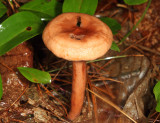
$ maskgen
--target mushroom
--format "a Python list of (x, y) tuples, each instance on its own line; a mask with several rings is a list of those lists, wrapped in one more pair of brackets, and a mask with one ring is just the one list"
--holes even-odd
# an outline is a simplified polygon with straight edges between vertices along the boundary
[(90, 60), (94, 60), (102, 56), (108, 51), (111, 46), (113, 38), (112, 32), (108, 26), (97, 18), (87, 14), (77, 13), (63, 13), (52, 20), (48, 23), (43, 32), (42, 38), (43, 38), (44, 43), (48, 49), (58, 57), (71, 61), (73, 61), (73, 74), (72, 85), (71, 104), (71, 108), (68, 114), (68, 119), (73, 120), (77, 118), (80, 115), (83, 104), (85, 92), (86, 80), (86, 61)]

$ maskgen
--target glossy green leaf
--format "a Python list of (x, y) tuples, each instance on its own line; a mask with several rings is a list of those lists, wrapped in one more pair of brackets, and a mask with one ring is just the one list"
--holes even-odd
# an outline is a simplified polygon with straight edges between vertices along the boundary
[(157, 101), (156, 111), (159, 112), (160, 112), (160, 81), (158, 81), (153, 90), (153, 92), (155, 96), (156, 101)]
[(7, 12), (7, 8), (5, 6), (1, 1), (0, 3), (0, 18)]
[(149, 0), (124, 0), (125, 3), (129, 5), (139, 5), (144, 3), (148, 1)]
[(40, 83), (44, 84), (51, 83), (51, 77), (49, 73), (47, 72), (32, 68), (22, 67), (18, 67), (18, 69), (23, 76), (30, 81), (36, 83)]
[(2, 79), (0, 74), (0, 100), (2, 98), (3, 92)]
[(117, 20), (110, 18), (106, 17), (103, 17), (99, 19), (101, 20), (109, 26), (112, 31), (113, 34), (115, 34), (121, 29), (121, 25), (117, 22)]
[(117, 44), (113, 41), (111, 46), (111, 50), (117, 51), (120, 52), (120, 50)]
[(33, 0), (25, 4), (18, 9), (21, 11), (30, 11), (35, 13), (43, 19), (43, 18), (47, 18), (48, 17), (52, 18), (56, 16), (61, 13), (62, 13), (62, 3), (58, 2), (57, 1), (57, 0)]
[(95, 12), (98, 4), (98, 0), (64, 0), (63, 7), (63, 13), (70, 12), (85, 13), (85, 14), (94, 15)]
[(62, 9), (63, 14), (64, 13), (71, 12), (75, 12), (79, 13), (80, 11), (80, 7), (82, 3), (82, 0), (64, 0), (63, 6)]
[(0, 56), (4, 54), (8, 51), (10, 50), (21, 43), (39, 34), (43, 31), (44, 27), (44, 25), (42, 21), (41, 21), (39, 17), (34, 14), (30, 12), (20, 12), (13, 15), (8, 18), (2, 23), (0, 25)]

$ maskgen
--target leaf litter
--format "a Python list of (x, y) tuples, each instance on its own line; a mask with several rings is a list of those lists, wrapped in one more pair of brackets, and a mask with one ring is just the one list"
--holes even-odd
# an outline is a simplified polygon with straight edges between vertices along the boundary
[[(154, 84), (154, 78), (159, 78), (159, 55), (155, 52), (159, 52), (159, 35), (158, 23), (160, 19), (157, 15), (160, 11), (160, 10), (157, 6), (160, 2), (153, 0), (153, 1), (144, 19), (137, 28), (127, 39), (124, 44), (120, 45), (121, 52), (109, 51), (105, 57), (109, 57), (119, 55), (135, 55), (133, 56), (122, 58), (109, 60), (105, 60), (92, 63), (88, 63), (88, 83), (87, 87), (104, 98), (108, 99), (118, 106), (128, 115), (138, 122), (142, 123), (149, 122), (154, 122), (159, 121), (159, 113), (154, 113), (154, 107), (155, 103), (152, 91)], [(35, 67), (41, 69), (48, 71), (65, 67), (65, 69), (60, 69), (60, 71), (51, 72), (52, 78), (52, 83), (48, 85), (35, 84), (27, 82), (23, 77), (17, 77), (16, 67), (20, 65), (22, 66), (27, 65), (32, 66), (32, 51), (29, 50), (28, 47), (22, 48), (21, 45), (14, 50), (0, 57), (0, 68), (6, 69), (3, 71), (1, 70), (4, 94), (0, 103), (0, 118), (2, 122), (26, 122), (30, 123), (35, 122), (68, 122), (65, 117), (69, 108), (69, 104), (71, 92), (71, 87), (72, 69), (68, 66), (72, 63), (68, 62), (63, 67), (64, 60), (57, 58), (53, 55), (44, 47), (42, 42), (35, 46), (40, 39), (40, 37), (36, 37), (33, 45), (35, 57)], [(94, 121), (96, 122), (117, 123), (126, 122), (128, 123), (132, 121), (115, 109), (102, 101), (93, 94), (86, 92), (86, 97), (81, 116), (74, 122), (86, 122), (90, 123)], [(117, 43), (139, 19), (146, 5), (135, 6), (132, 8), (116, 8), (117, 1), (112, 1), (108, 2), (101, 0), (106, 4), (99, 4), (99, 12), (97, 8), (97, 13), (101, 16), (106, 16), (116, 18), (122, 25), (123, 23), (122, 29), (114, 38)], [(19, 59), (19, 55), (21, 58), (21, 62), (14, 59)], [(144, 55), (138, 58), (136, 55)], [(22, 49), (27, 49), (24, 53)], [(26, 59), (25, 53), (28, 54)], [(9, 62), (14, 61), (16, 62)]]

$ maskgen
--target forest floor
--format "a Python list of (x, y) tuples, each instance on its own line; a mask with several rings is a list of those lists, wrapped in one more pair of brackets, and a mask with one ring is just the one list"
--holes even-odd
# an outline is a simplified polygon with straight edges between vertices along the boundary
[[(153, 88), (156, 83), (156, 80), (160, 80), (160, 4), (160, 0), (153, 0), (148, 10), (143, 19), (131, 34), (125, 41), (118, 45), (120, 49), (120, 52), (111, 50), (103, 57), (105, 58), (114, 57), (108, 60), (102, 60), (95, 62), (87, 63), (87, 69), (88, 75), (86, 88), (92, 90), (95, 94), (86, 91), (84, 104), (81, 115), (73, 122), (93, 123), (91, 122), (108, 123), (133, 123), (130, 119), (113, 107), (114, 103), (123, 112), (139, 123), (146, 123), (148, 122), (153, 123), (160, 122), (160, 114), (155, 111), (156, 102), (153, 93)], [(66, 118), (67, 112), (70, 108), (71, 85), (72, 81), (72, 68), (69, 67), (72, 63), (54, 56), (44, 45), (41, 36), (36, 36), (36, 37), (26, 42), (21, 44), (6, 54), (0, 57), (0, 72), (2, 76), (3, 84), (3, 96), (0, 102), (0, 122), (5, 123), (56, 123), (69, 122)], [(95, 16), (100, 17), (110, 17), (116, 19), (121, 25), (121, 29), (114, 37), (114, 41), (118, 44), (123, 38), (132, 28), (138, 22), (147, 6), (147, 3), (135, 6), (128, 6), (123, 3), (118, 2), (118, 0), (101, 0), (98, 6)], [(20, 66), (32, 67), (43, 70), (49, 71), (52, 78), (52, 83), (45, 85), (28, 82), (18, 71), (16, 68)], [(94, 95), (96, 94), (100, 95), (104, 100), (103, 100)], [(112, 102), (112, 104), (107, 104), (108, 100)], [(119, 59), (115, 56), (124, 56)]]

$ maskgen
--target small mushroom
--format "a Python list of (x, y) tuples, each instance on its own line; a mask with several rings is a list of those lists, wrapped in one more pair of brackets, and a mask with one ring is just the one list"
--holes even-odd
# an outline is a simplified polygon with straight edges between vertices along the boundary
[(94, 60), (102, 56), (108, 51), (111, 46), (113, 38), (112, 32), (108, 26), (97, 18), (86, 14), (78, 13), (65, 13), (60, 15), (55, 18), (50, 22), (48, 24), (45, 28), (43, 34), (43, 40), (46, 47), (58, 57), (71, 61), (73, 61), (73, 78), (72, 87), (71, 104), (71, 108), (68, 115), (68, 119), (73, 120), (78, 117), (81, 112), (81, 111), (83, 104), (85, 92), (86, 80), (86, 61), (90, 60)]

